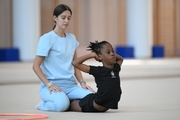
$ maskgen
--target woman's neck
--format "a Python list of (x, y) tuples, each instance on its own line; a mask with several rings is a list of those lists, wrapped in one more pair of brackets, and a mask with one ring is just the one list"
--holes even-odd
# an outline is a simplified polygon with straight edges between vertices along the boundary
[(65, 31), (57, 29), (56, 27), (54, 30), (54, 31), (58, 36), (62, 37), (66, 37)]

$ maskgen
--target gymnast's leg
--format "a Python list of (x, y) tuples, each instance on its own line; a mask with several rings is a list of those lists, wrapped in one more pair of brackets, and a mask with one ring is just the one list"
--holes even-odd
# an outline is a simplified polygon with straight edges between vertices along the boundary
[(80, 106), (79, 105), (79, 101), (81, 100), (72, 100), (70, 103), (69, 111), (70, 109), (70, 111), (74, 111), (81, 112), (82, 111)]

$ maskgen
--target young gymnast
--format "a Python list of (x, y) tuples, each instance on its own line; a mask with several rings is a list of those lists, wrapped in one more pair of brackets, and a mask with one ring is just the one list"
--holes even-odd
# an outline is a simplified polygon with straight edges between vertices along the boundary
[[(92, 51), (91, 53), (78, 58), (73, 60), (73, 65), (80, 70), (86, 73), (88, 73), (94, 76), (97, 87), (98, 88), (96, 93), (92, 93), (84, 97), (83, 99), (77, 100), (72, 101), (70, 105), (70, 110), (74, 111), (85, 112), (104, 112), (108, 110), (109, 109), (118, 109), (118, 103), (120, 99), (122, 91), (121, 92), (120, 82), (119, 71), (120, 73), (122, 62), (123, 62), (123, 58), (115, 53), (113, 48), (111, 44), (106, 41), (101, 41), (103, 42), (94, 41), (96, 42), (91, 42), (89, 46), (87, 47)], [(102, 62), (103, 66), (91, 66), (83, 64), (86, 60), (90, 59), (94, 57), (96, 61)]]

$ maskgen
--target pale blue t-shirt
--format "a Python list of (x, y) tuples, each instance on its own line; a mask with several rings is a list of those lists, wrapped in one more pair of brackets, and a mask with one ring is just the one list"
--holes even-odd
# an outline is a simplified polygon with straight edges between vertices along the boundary
[(76, 48), (78, 47), (79, 43), (74, 35), (70, 33), (66, 33), (66, 37), (61, 37), (57, 35), (54, 31), (51, 31), (41, 36), (39, 41), (36, 55), (39, 56), (45, 56), (44, 60), (40, 66), (47, 79), (69, 79), (73, 77), (74, 75), (74, 68), (72, 64), (72, 62)]

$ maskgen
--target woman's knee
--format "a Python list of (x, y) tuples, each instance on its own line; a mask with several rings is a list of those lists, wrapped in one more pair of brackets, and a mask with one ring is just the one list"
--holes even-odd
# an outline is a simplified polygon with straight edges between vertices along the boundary
[(68, 99), (68, 101), (60, 100), (59, 102), (55, 100), (56, 101), (50, 101), (52, 102), (48, 101), (50, 102), (45, 102), (45, 104), (44, 109), (41, 110), (44, 110), (56, 112), (63, 112), (67, 110), (68, 108), (69, 110), (70, 103)]
[(63, 91), (60, 96), (57, 98), (53, 100), (53, 104), (54, 104), (55, 111), (60, 112), (66, 111), (68, 109), (70, 105), (70, 100), (69, 99)]
[(67, 96), (64, 92), (56, 92), (58, 93), (52, 92), (51, 94), (46, 96), (44, 94), (42, 98), (45, 102), (46, 100), (45, 104), (45, 108), (48, 110), (56, 112), (61, 112), (65, 111), (69, 108), (70, 104), (69, 98)]
[(57, 101), (53, 103), (54, 105), (54, 111), (59, 112), (63, 112), (69, 109), (70, 103), (70, 101), (68, 100), (60, 100), (58, 101)]

